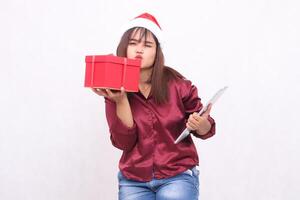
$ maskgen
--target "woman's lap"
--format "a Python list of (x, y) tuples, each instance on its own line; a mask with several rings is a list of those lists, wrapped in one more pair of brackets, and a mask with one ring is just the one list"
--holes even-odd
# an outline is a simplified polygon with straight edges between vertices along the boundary
[(199, 172), (195, 167), (190, 170), (173, 177), (164, 179), (154, 179), (149, 182), (138, 182), (126, 179), (119, 171), (119, 200), (155, 200), (153, 199), (160, 200), (181, 200), (186, 199), (193, 200), (197, 200), (199, 195)]

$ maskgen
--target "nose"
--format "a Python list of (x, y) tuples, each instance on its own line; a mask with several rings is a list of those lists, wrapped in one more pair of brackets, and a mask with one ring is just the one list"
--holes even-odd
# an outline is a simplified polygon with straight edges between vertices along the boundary
[(145, 53), (144, 52), (144, 47), (142, 45), (138, 45), (136, 49), (136, 53), (141, 54)]
[(138, 54), (143, 54), (144, 52), (144, 50), (142, 49), (137, 49), (136, 52)]

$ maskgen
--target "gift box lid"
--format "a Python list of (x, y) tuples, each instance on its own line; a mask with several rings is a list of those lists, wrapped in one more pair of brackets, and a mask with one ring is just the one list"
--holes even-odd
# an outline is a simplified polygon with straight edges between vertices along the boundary
[(99, 55), (95, 56), (86, 56), (85, 61), (87, 63), (93, 63), (91, 62), (98, 63), (109, 63), (124, 64), (124, 60), (127, 59), (127, 65), (136, 66), (136, 67), (140, 67), (141, 63), (141, 61), (136, 59), (129, 59), (124, 57), (120, 57), (112, 55)]

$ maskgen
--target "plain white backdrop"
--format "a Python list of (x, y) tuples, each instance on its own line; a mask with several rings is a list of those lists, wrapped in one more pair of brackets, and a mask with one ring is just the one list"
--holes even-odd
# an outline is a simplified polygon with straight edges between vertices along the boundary
[(195, 84), (204, 103), (221, 87), (228, 85), (229, 89), (215, 105), (211, 114), (217, 122), (217, 132), (214, 137), (204, 141), (195, 139), (200, 159), (200, 189), (201, 199), (214, 200), (276, 200), (299, 199), (300, 170), (299, 150), (300, 140), (299, 106), (300, 48), (300, 3), (296, 0), (203, 0), (188, 1), (90, 0), (83, 1), (74, 0), (1, 0), (0, 5), (0, 56), (1, 60), (0, 73), (0, 200), (106, 200), (117, 199), (117, 180), (118, 162), (121, 152), (111, 145), (105, 117), (103, 99), (83, 86), (85, 65), (84, 61), (85, 55), (115, 53), (116, 44), (124, 31), (119, 28), (130, 19), (146, 11), (155, 15), (163, 28), (165, 37), (163, 49), (166, 57), (166, 64), (178, 70)]

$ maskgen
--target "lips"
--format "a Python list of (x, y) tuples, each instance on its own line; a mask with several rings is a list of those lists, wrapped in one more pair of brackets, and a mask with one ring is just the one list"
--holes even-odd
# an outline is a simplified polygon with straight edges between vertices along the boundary
[(137, 59), (142, 59), (142, 56), (138, 55), (134, 58)]

